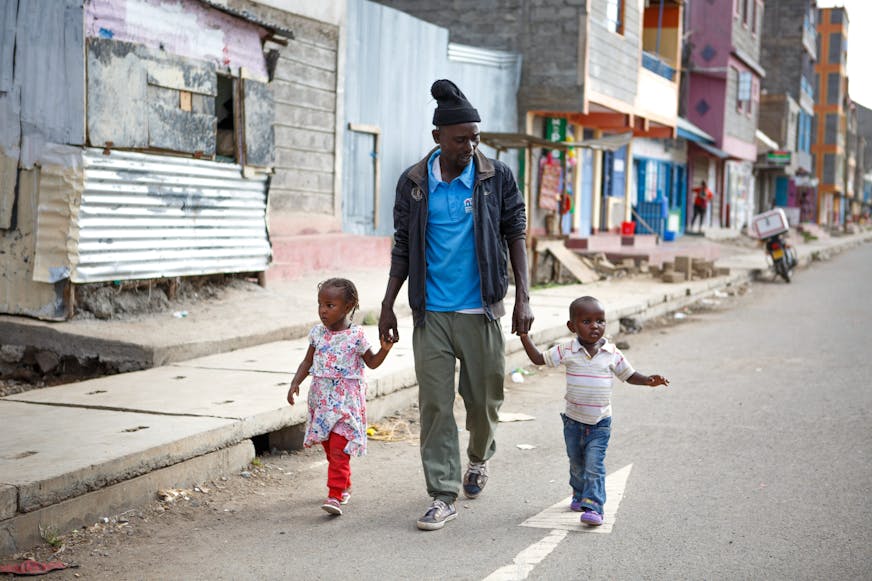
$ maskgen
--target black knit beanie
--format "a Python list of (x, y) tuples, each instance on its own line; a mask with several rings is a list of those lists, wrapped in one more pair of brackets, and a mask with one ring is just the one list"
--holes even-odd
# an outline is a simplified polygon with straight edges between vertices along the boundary
[(433, 125), (438, 127), (466, 123), (477, 122), (481, 121), (478, 111), (472, 106), (458, 87), (449, 80), (444, 79), (435, 81), (431, 88), (431, 95), (438, 102), (433, 117)]

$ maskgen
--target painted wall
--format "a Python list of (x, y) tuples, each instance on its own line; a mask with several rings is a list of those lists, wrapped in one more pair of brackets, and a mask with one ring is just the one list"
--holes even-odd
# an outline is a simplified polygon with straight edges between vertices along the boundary
[(268, 34), (265, 29), (242, 19), (216, 10), (196, 0), (91, 0), (85, 4), (85, 24), (86, 36), (90, 38), (104, 38), (133, 43), (185, 57), (212, 62), (218, 67), (228, 67), (237, 71), (242, 66), (259, 78), (266, 79), (267, 75), (262, 49), (262, 39)]

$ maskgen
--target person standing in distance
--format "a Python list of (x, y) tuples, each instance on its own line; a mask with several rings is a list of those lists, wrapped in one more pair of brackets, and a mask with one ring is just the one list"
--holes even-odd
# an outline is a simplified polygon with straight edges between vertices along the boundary
[[(467, 498), (477, 498), (487, 482), (487, 463), (496, 450), (495, 431), (503, 395), (505, 368), (504, 338), (499, 318), (506, 313), (503, 302), (509, 286), (508, 265), (510, 260), (516, 289), (511, 333), (527, 334), (534, 319), (529, 304), (526, 246), (526, 216), (523, 198), (509, 167), (478, 152), (480, 116), (458, 87), (450, 80), (436, 80), (430, 91), (437, 104), (433, 117), (432, 136), (437, 146), (399, 177), (394, 208), (394, 239), (389, 277), (379, 319), (379, 336), (394, 342), (399, 340), (394, 304), (403, 282), (408, 278), (408, 296), (414, 319), (413, 346), (416, 375), (419, 386), (420, 451), (428, 494), (433, 500), (416, 524), (421, 530), (437, 530), (456, 517), (455, 503), (461, 484)], [(455, 361), (461, 361), (458, 391), (464, 402), (469, 439), (467, 472), (462, 474), (458, 431), (453, 413), (455, 394)]]

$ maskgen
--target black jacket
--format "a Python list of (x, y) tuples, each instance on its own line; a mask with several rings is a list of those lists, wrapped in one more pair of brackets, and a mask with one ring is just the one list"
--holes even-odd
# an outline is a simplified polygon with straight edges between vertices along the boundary
[[(475, 247), (481, 282), (482, 301), (487, 315), (491, 320), (506, 313), (502, 301), (508, 289), (508, 244), (526, 236), (526, 217), (524, 201), (510, 170), (504, 163), (486, 157), (477, 150), (474, 155), (475, 175), (473, 190), (473, 218)], [(390, 276), (408, 280), (409, 304), (413, 311), (415, 327), (423, 324), (426, 307), (426, 231), (428, 219), (429, 175), (427, 163), (432, 152), (404, 172), (398, 181), (394, 209), (394, 223), (395, 231), (391, 262)]]

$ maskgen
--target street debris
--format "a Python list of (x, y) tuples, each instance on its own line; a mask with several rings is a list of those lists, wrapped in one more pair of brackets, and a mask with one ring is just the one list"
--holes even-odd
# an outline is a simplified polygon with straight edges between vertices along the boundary
[(531, 450), (536, 448), (536, 446), (535, 445), (525, 444), (517, 444), (516, 447), (521, 450)]
[(643, 331), (643, 325), (636, 318), (628, 317), (620, 318), (620, 332), (624, 334), (634, 334)]
[(369, 425), (367, 429), (367, 435), (369, 439), (378, 441), (391, 442), (409, 441), (417, 438), (417, 434), (413, 432), (411, 425), (411, 421), (397, 416), (391, 416), (376, 424)]
[(529, 421), (535, 420), (536, 417), (521, 413), (504, 412), (500, 411), (499, 414), (498, 421), (502, 423), (512, 422)]
[(78, 565), (66, 563), (59, 561), (54, 561), (42, 562), (34, 560), (26, 560), (17, 563), (5, 564), (0, 565), (0, 574), (8, 574), (20, 576), (36, 576), (45, 574), (56, 570), (60, 570), (77, 567)]
[[(172, 488), (174, 489), (163, 489), (158, 491), (158, 498), (163, 502), (168, 503), (172, 503), (180, 499), (189, 501), (190, 495), (188, 490), (184, 489)], [(104, 522), (109, 523), (108, 519), (104, 518)]]

